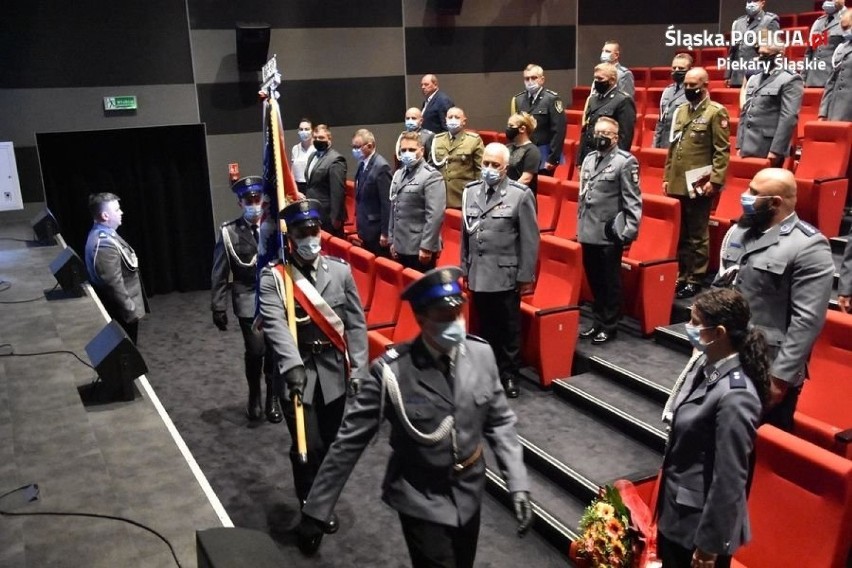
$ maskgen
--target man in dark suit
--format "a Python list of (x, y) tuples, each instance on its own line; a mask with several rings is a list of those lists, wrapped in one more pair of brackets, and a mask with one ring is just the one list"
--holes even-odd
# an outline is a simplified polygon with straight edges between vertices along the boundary
[(433, 74), (426, 74), (421, 80), (421, 90), (425, 99), (422, 108), (422, 127), (431, 131), (436, 134), (447, 131), (445, 120), (447, 111), (455, 105), (451, 98), (445, 93), (439, 90), (438, 81), (437, 77)]
[(475, 561), (485, 477), (483, 445), (487, 440), (494, 452), (512, 498), (520, 536), (528, 530), (532, 522), (528, 479), (515, 426), (516, 418), (500, 385), (497, 366), (491, 349), (482, 339), (466, 334), (462, 311), (464, 298), (459, 279), (462, 271), (457, 267), (442, 267), (429, 271), (403, 291), (403, 299), (409, 301), (422, 332), (413, 341), (400, 344), (372, 363), (371, 373), (349, 392), (346, 415), (336, 438), (316, 478), (302, 514), (299, 537), (303, 552), (316, 551), (303, 545), (334, 529), (333, 508), (356, 462), (385, 419), (390, 423), (392, 452), (384, 480), (382, 500), (397, 511), (414, 568), (442, 566), (469, 568)]
[(602, 116), (608, 116), (617, 122), (619, 126), (618, 137), (618, 148), (629, 152), (632, 143), (636, 118), (636, 107), (632, 98), (617, 88), (617, 70), (614, 65), (607, 63), (600, 63), (594, 69), (594, 79), (593, 88), (586, 102), (577, 160), (577, 164), (582, 164), (587, 154), (595, 149), (594, 136), (594, 130), (597, 119)]
[(306, 173), (307, 186), (305, 194), (307, 198), (318, 200), (321, 208), (321, 229), (339, 237), (344, 237), (343, 226), (347, 218), (345, 203), (345, 185), (347, 165), (344, 157), (331, 147), (332, 135), (327, 125), (319, 124), (313, 129), (313, 144), (317, 151), (308, 158)]
[(385, 158), (376, 152), (375, 136), (368, 129), (360, 129), (354, 133), (352, 141), (353, 156), (360, 162), (355, 177), (356, 222), (357, 232), (363, 247), (378, 256), (386, 256), (388, 248), (388, 230), (390, 214), (390, 205), (389, 194), (392, 174), (390, 165)]

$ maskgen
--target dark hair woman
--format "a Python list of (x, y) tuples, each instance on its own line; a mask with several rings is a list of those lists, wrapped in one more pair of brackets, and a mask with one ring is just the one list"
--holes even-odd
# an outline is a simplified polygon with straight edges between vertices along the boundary
[(686, 332), (697, 353), (676, 386), (667, 406), (671, 427), (663, 464), (658, 505), (658, 555), (665, 568), (704, 568), (727, 567), (735, 550), (751, 538), (746, 502), (751, 458), (762, 405), (768, 393), (769, 365), (766, 342), (762, 332), (749, 328), (750, 310), (743, 296), (737, 291), (719, 288), (709, 290), (696, 298)]

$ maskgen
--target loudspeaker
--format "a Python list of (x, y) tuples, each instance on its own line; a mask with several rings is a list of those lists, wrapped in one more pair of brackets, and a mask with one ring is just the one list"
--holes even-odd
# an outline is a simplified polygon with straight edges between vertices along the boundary
[(433, 4), (435, 12), (440, 15), (460, 15), (462, 7), (463, 0), (433, 0)]
[(277, 545), (268, 534), (257, 530), (242, 528), (233, 527), (229, 528), (215, 528), (196, 531), (197, 553), (197, 562), (198, 568), (241, 568), (248, 566), (255, 568), (279, 568), (285, 565), (285, 560)]
[(86, 269), (84, 263), (76, 253), (70, 248), (65, 248), (50, 264), (50, 269), (63, 291), (74, 296), (83, 296), (83, 291), (81, 285), (87, 281)]
[(270, 25), (263, 23), (236, 23), (237, 66), (239, 71), (260, 71), (268, 59), (268, 49), (270, 41)]
[(134, 400), (133, 381), (148, 371), (147, 366), (133, 343), (117, 321), (112, 320), (86, 345), (85, 349), (101, 381), (91, 390), (94, 398), (91, 402), (102, 402), (118, 400), (129, 401)]
[(31, 223), (37, 242), (44, 245), (51, 245), (55, 243), (55, 236), (60, 232), (57, 220), (49, 209), (45, 208), (37, 215), (32, 219)]

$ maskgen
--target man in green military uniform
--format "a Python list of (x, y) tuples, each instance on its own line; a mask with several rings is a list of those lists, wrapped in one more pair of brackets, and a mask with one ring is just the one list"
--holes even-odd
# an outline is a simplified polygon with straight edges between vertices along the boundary
[[(709, 249), (708, 223), (713, 197), (722, 188), (730, 157), (729, 126), (729, 115), (724, 106), (710, 100), (707, 88), (710, 79), (705, 69), (696, 67), (689, 71), (684, 80), (684, 94), (688, 102), (683, 104), (676, 110), (670, 134), (671, 143), (666, 161), (663, 187), (666, 194), (679, 200), (681, 204), (681, 224), (678, 248), (679, 273), (676, 294), (678, 298), (692, 297), (699, 291), (708, 267)], [(688, 175), (692, 183), (687, 182)]]
[(456, 106), (447, 110), (446, 123), (448, 131), (436, 134), (433, 140), (430, 154), (432, 163), (444, 176), (447, 192), (446, 207), (457, 209), (461, 208), (461, 197), (466, 184), (480, 179), (481, 162), (484, 148), (484, 144), (478, 134), (465, 131), (466, 119), (464, 111)]

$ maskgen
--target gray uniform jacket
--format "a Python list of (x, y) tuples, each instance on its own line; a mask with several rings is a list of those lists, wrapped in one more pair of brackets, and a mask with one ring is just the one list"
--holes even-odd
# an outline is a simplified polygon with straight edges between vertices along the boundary
[(845, 296), (852, 296), (852, 234), (847, 239), (847, 243), (845, 249), (842, 264), (840, 270), (838, 287), (837, 289), (838, 295)]
[[(750, 306), (753, 323), (765, 333), (774, 360), (771, 367), (771, 374), (793, 386), (801, 385), (804, 380), (805, 367), (813, 344), (824, 324), (833, 282), (834, 266), (828, 241), (817, 229), (799, 219), (795, 213), (762, 234), (756, 234), (737, 225), (733, 226), (726, 235), (722, 245), (720, 270), (717, 282), (731, 284), (744, 295)], [(725, 274), (726, 270), (737, 265), (738, 271)]]
[[(392, 450), (382, 487), (382, 499), (392, 508), (406, 515), (449, 526), (459, 526), (469, 521), (480, 509), (485, 479), (485, 463), (482, 457), (459, 474), (453, 471), (453, 465), (464, 461), (475, 454), (485, 438), (493, 449), (499, 468), (511, 491), (530, 491), (521, 448), (515, 428), (516, 418), (507, 403), (492, 350), (487, 343), (473, 336), (469, 336), (457, 349), (451, 388), (420, 337), (390, 351), (374, 362), (371, 373), (361, 384), (359, 392), (347, 400), (346, 412), (337, 436), (321, 466), (302, 512), (321, 521), (328, 519), (348, 477), (364, 448), (377, 432), (383, 412), (390, 424), (390, 443)], [(449, 435), (431, 445), (414, 439), (405, 426), (399, 412), (383, 389), (383, 370), (386, 364), (396, 378), (405, 411), (414, 428), (425, 434), (434, 432), (447, 416), (453, 416), (457, 450), (453, 451), (452, 439)]]
[(616, 85), (617, 89), (623, 92), (632, 98), (635, 98), (635, 82), (633, 73), (626, 67), (618, 63), (616, 65), (617, 77), (617, 81)]
[[(808, 64), (802, 72), (806, 87), (824, 87), (830, 75), (832, 68), (831, 58), (834, 51), (841, 42), (843, 33), (840, 23), (840, 18), (847, 8), (845, 8), (830, 16), (823, 14), (811, 26), (810, 37), (826, 34), (829, 42), (819, 44), (815, 49), (809, 46), (805, 55)], [(811, 70), (810, 65), (817, 65), (824, 68), (815, 67)]]
[(137, 257), (133, 249), (116, 231), (96, 223), (89, 232), (85, 250), (85, 259), (90, 281), (98, 293), (106, 309), (118, 319), (129, 324), (143, 317), (147, 311), (146, 300), (140, 277)]
[(535, 275), (540, 239), (534, 196), (527, 187), (511, 180), (506, 175), (495, 187), (491, 200), (486, 204), (488, 186), (484, 181), (473, 182), (465, 186), (462, 205), (463, 225), (461, 244), (461, 267), (467, 278), (470, 290), (477, 292), (495, 292), (512, 290), (522, 283), (532, 282)]
[[(367, 330), (361, 302), (348, 264), (338, 258), (321, 255), (317, 264), (315, 288), (344, 323), (346, 340), (351, 364), (350, 379), (363, 378), (368, 372)], [(266, 266), (261, 272), (259, 287), (259, 307), (266, 339), (274, 354), (276, 375), (281, 376), (292, 368), (304, 364), (300, 349), (289, 330), (284, 304), (277, 288), (272, 266)], [(308, 405), (313, 403), (317, 380), (321, 386), (323, 399), (327, 403), (345, 395), (347, 384), (343, 354), (332, 348), (311, 356), (314, 365), (306, 365), (307, 380), (303, 395), (303, 402)], [(301, 346), (307, 337), (315, 338), (314, 324), (307, 322), (296, 329)]]
[(211, 311), (226, 311), (226, 300), (228, 288), (230, 287), (233, 312), (239, 318), (255, 318), (257, 280), (256, 263), (258, 247), (249, 225), (243, 217), (221, 224), (220, 235), (215, 247), (211, 280)]
[(390, 191), (391, 211), (388, 230), (388, 237), (396, 253), (406, 255), (417, 255), (420, 249), (436, 252), (442, 249), (441, 233), (446, 205), (446, 187), (442, 173), (426, 162), (425, 158), (419, 161), (407, 175), (404, 167), (397, 170), (392, 179)]
[(832, 72), (826, 83), (819, 111), (819, 116), (831, 121), (852, 121), (852, 41), (847, 41), (842, 43), (837, 47), (832, 56)]
[(662, 94), (660, 102), (660, 115), (656, 126), (653, 147), (666, 149), (671, 145), (670, 136), (674, 113), (680, 105), (689, 102), (685, 99), (683, 84), (677, 84), (673, 83), (667, 87)]
[(761, 72), (747, 79), (745, 100), (740, 117), (740, 127), (737, 131), (737, 147), (743, 157), (755, 157), (764, 158), (771, 152), (780, 156), (789, 156), (791, 141), (795, 132), (804, 90), (804, 86), (801, 76), (786, 69), (775, 69), (765, 77)]
[(749, 62), (758, 56), (757, 48), (759, 44), (757, 35), (760, 29), (775, 30), (780, 30), (780, 21), (777, 15), (771, 12), (760, 11), (753, 19), (746, 15), (741, 16), (732, 23), (732, 34), (740, 33), (740, 43), (732, 46), (729, 51), (729, 64), (726, 68), (724, 77), (729, 80), (731, 86), (741, 86), (744, 79), (744, 71), (740, 69), (732, 70), (732, 63), (740, 68), (743, 62)]
[(600, 163), (595, 165), (600, 152), (594, 151), (586, 157), (582, 166), (580, 181), (580, 193), (578, 213), (578, 242), (587, 244), (604, 245), (613, 244), (613, 240), (606, 236), (605, 226), (611, 223), (614, 231), (622, 242), (630, 242), (636, 239), (641, 218), (642, 204), (639, 184), (638, 163), (633, 154), (615, 148), (603, 155)]
[(719, 361), (716, 369), (708, 366), (704, 355), (695, 362), (675, 400), (673, 420), (663, 464), (663, 478), (658, 507), (658, 530), (669, 539), (688, 549), (698, 548), (706, 552), (730, 556), (750, 538), (746, 490), (749, 473), (749, 458), (752, 453), (761, 406), (756, 388), (741, 370), (738, 355)]

